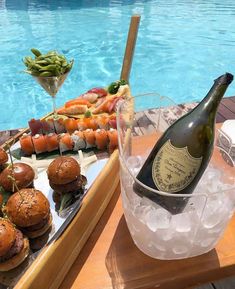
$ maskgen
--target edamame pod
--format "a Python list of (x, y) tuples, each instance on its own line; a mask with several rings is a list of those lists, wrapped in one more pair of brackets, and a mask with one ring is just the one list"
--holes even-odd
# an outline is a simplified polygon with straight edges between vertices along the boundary
[(34, 69), (41, 70), (43, 67), (36, 63), (35, 62), (32, 66)]
[(49, 51), (49, 52), (45, 54), (40, 54), (42, 53), (38, 50), (32, 47), (31, 51), (35, 56), (34, 60), (33, 58), (29, 56), (24, 58), (23, 61), (27, 68), (27, 72), (35, 76), (59, 76), (64, 74), (70, 71), (73, 65), (73, 60), (69, 62), (67, 60), (65, 56), (63, 55), (58, 54), (58, 52), (54, 51)]
[(37, 49), (36, 48), (32, 48), (31, 51), (31, 52), (37, 57), (41, 56), (41, 52)]
[(53, 76), (52, 72), (46, 71), (42, 72), (39, 74), (39, 76), (44, 77), (49, 77)]
[(51, 64), (47, 62), (49, 61), (44, 60), (40, 60), (35, 62), (40, 65), (46, 65)]
[(45, 66), (40, 69), (40, 71), (52, 71), (56, 70), (57, 66), (53, 64), (52, 64)]
[(33, 61), (31, 57), (30, 56), (26, 56), (23, 61), (25, 61), (23, 62), (28, 64), (32, 62)]

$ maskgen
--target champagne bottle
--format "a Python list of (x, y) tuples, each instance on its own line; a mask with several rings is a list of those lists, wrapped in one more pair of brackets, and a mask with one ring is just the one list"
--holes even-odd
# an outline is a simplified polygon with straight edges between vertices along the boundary
[[(215, 80), (213, 85), (205, 97), (195, 108), (172, 124), (164, 133), (157, 142), (151, 152), (137, 176), (137, 179), (147, 186), (160, 191), (175, 194), (191, 194), (199, 181), (208, 164), (212, 154), (214, 141), (214, 135), (215, 119), (218, 106), (227, 88), (233, 79), (233, 75), (228, 72)], [(138, 195), (146, 197), (157, 203), (172, 213), (175, 214), (182, 212), (189, 198), (164, 196), (154, 193), (146, 188), (135, 182), (133, 188)]]

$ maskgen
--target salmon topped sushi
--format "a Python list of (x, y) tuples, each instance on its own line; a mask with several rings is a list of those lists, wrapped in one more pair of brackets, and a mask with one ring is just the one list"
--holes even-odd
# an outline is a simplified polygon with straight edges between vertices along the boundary
[(33, 144), (31, 135), (29, 135), (25, 133), (20, 137), (19, 141), (20, 141), (21, 150), (25, 153), (24, 154), (28, 155), (32, 155), (35, 151), (34, 146)]
[(59, 142), (58, 135), (54, 133), (49, 133), (49, 134), (45, 136), (46, 143), (47, 147), (47, 151), (49, 152), (59, 149)]
[(66, 118), (67, 120), (67, 117), (65, 116), (60, 116), (56, 118), (53, 118), (54, 125), (55, 129), (55, 132), (58, 134), (67, 132), (66, 131), (64, 123)]
[(52, 118), (48, 118), (48, 119), (41, 120), (43, 134), (55, 133), (54, 122)]
[(106, 130), (102, 129), (97, 129), (95, 132), (96, 145), (98, 149), (103, 150), (107, 147), (108, 141), (108, 136)]
[(95, 118), (93, 117), (85, 117), (83, 120), (83, 121), (85, 124), (85, 125), (87, 128), (95, 130), (98, 129), (98, 125)]
[(111, 153), (118, 147), (118, 136), (117, 131), (116, 129), (112, 129), (112, 128), (108, 131), (107, 132), (109, 140), (108, 149), (110, 154)]
[(105, 130), (109, 129), (109, 117), (103, 116), (99, 116), (96, 121), (98, 125), (99, 128), (102, 129), (107, 129)]
[(74, 143), (72, 137), (71, 139), (71, 135), (68, 133), (62, 133), (59, 137), (59, 149), (61, 154), (66, 151), (71, 150), (73, 150)]
[(71, 134), (72, 133), (76, 130), (78, 130), (78, 121), (76, 119), (72, 118), (69, 118), (65, 120), (64, 123), (66, 131)]
[(88, 122), (84, 119), (86, 118), (81, 118), (83, 119), (78, 119), (78, 129), (81, 131), (83, 131), (89, 128), (88, 126)]
[(85, 139), (86, 143), (86, 148), (90, 148), (95, 147), (95, 134), (93, 130), (91, 129), (86, 129), (84, 132)]
[(32, 140), (36, 154), (43, 153), (41, 152), (46, 152), (47, 150), (47, 145), (46, 141), (45, 136), (41, 134), (42, 135), (37, 134), (36, 135), (32, 137)]
[(86, 147), (86, 143), (84, 133), (81, 131), (76, 130), (71, 136), (72, 140), (73, 140), (74, 144), (73, 150), (76, 151), (83, 149), (87, 148)]

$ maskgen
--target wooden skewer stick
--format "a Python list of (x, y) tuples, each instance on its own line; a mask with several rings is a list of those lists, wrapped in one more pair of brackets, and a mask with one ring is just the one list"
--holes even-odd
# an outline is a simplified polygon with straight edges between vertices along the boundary
[(121, 72), (120, 79), (125, 79), (123, 80), (129, 81), (129, 77), (131, 69), (134, 52), (136, 42), (138, 31), (139, 24), (140, 20), (140, 15), (133, 15), (131, 18), (131, 19), (128, 36), (127, 40), (125, 53)]

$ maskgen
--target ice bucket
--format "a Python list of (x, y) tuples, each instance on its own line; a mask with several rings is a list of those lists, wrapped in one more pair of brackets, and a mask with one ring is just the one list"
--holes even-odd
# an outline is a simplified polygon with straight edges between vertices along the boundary
[[(143, 252), (151, 257), (164, 260), (179, 259), (200, 255), (212, 250), (223, 235), (227, 225), (234, 212), (235, 192), (235, 168), (229, 165), (223, 155), (223, 149), (215, 146), (210, 163), (192, 194), (171, 194), (154, 190), (135, 178), (157, 140), (167, 127), (189, 110), (193, 108), (193, 105), (178, 106), (166, 97), (154, 93), (135, 96), (119, 103), (117, 110), (117, 121), (119, 145), (120, 165), (121, 193), (125, 218), (129, 231), (136, 246)], [(155, 202), (134, 192), (133, 186), (136, 182), (146, 190), (165, 198), (182, 198), (186, 205), (181, 213), (173, 214)], [(219, 126), (217, 123), (216, 128), (216, 133)]]

